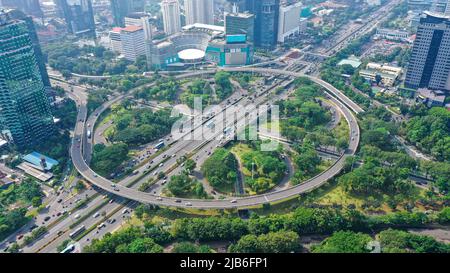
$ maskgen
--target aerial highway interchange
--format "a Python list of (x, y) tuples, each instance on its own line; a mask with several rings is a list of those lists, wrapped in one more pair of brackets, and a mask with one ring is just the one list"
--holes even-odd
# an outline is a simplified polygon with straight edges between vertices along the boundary
[[(230, 199), (220, 200), (208, 200), (186, 199), (166, 197), (159, 196), (151, 193), (143, 192), (127, 187), (122, 183), (116, 185), (111, 181), (98, 175), (91, 169), (86, 161), (85, 156), (88, 157), (90, 153), (90, 148), (84, 149), (87, 139), (86, 133), (87, 129), (87, 110), (85, 105), (81, 105), (75, 131), (75, 139), (80, 139), (81, 143), (74, 141), (71, 150), (71, 154), (74, 166), (85, 179), (100, 188), (106, 191), (125, 198), (143, 203), (153, 204), (171, 207), (188, 207), (207, 209), (222, 209), (231, 208), (250, 207), (272, 202), (279, 201), (292, 197), (311, 190), (318, 187), (341, 172), (346, 157), (354, 154), (359, 144), (359, 128), (355, 117), (352, 112), (358, 113), (363, 110), (338, 90), (330, 85), (318, 79), (299, 73), (282, 70), (259, 68), (226, 68), (225, 70), (231, 72), (243, 72), (266, 73), (278, 75), (285, 75), (297, 77), (304, 76), (308, 77), (316, 83), (322, 86), (330, 95), (330, 99), (338, 105), (350, 128), (350, 142), (347, 150), (337, 161), (333, 166), (324, 172), (300, 185), (283, 190), (268, 193), (261, 195)], [(199, 143), (186, 141), (181, 141), (180, 144), (177, 143), (154, 159), (154, 165), (160, 165), (167, 156), (163, 155), (166, 154), (170, 157), (180, 151), (179, 144), (184, 150), (186, 145), (195, 149)], [(163, 171), (170, 169), (176, 160), (172, 158), (172, 162), (165, 162)], [(99, 107), (93, 114), (97, 118), (101, 112), (109, 106)], [(213, 73), (216, 71), (205, 71), (189, 74), (186, 76), (193, 76), (200, 73)], [(118, 100), (109, 101), (107, 104), (112, 104)]]

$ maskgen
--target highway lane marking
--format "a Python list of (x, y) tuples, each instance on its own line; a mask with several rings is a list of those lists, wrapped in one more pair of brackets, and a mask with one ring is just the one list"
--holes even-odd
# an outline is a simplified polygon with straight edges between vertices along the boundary
[(48, 246), (49, 245), (55, 241), (63, 235), (69, 231), (69, 229), (66, 230), (61, 233), (45, 244), (39, 248), (36, 252), (37, 253), (38, 253)]

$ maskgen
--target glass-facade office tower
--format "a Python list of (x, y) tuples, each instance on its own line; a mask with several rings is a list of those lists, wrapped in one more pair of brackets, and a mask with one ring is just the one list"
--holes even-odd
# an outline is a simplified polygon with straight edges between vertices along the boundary
[(94, 15), (92, 5), (92, 0), (55, 0), (59, 16), (64, 18), (68, 28), (68, 32), (75, 35), (85, 35), (92, 38), (95, 38), (95, 26)]
[(117, 26), (124, 27), (125, 25), (125, 18), (128, 14), (138, 12), (144, 12), (145, 4), (145, 0), (110, 0), (111, 8), (112, 13), (114, 21), (114, 25)]
[(247, 0), (245, 7), (247, 11), (254, 14), (255, 16), (254, 44), (258, 47), (271, 48), (275, 47), (277, 43), (278, 31), (279, 12), (280, 6), (280, 0)]
[(43, 141), (54, 132), (53, 119), (51, 112), (50, 104), (44, 89), (44, 85), (42, 79), (36, 59), (33, 43), (29, 33), (29, 29), (27, 23), (21, 20), (13, 19), (6, 13), (2, 12), (0, 15), (0, 126), (2, 134), (10, 137), (15, 144), (20, 148), (30, 147)]
[(418, 27), (405, 80), (405, 86), (409, 88), (425, 88), (445, 90), (450, 90), (450, 17), (435, 13), (425, 12), (420, 20), (420, 23)]
[(245, 34), (247, 37), (247, 41), (252, 42), (254, 41), (255, 18), (255, 17), (252, 13), (237, 13), (233, 12), (231, 13), (225, 13), (225, 27), (227, 35), (234, 35)]
[(45, 62), (39, 41), (38, 35), (32, 18), (19, 10), (7, 10), (8, 16), (9, 14), (10, 19), (13, 19), (25, 21), (28, 27), (28, 32), (31, 40), (33, 44), (35, 55), (37, 61), (44, 86), (51, 87), (51, 86), (46, 66)]

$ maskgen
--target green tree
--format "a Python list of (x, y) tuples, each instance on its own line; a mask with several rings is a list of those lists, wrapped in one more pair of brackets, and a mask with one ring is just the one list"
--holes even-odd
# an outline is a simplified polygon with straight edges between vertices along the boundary
[(314, 253), (366, 253), (370, 252), (370, 248), (368, 248), (368, 243), (373, 240), (370, 236), (362, 233), (357, 233), (349, 231), (340, 231), (333, 233), (333, 235), (327, 238), (318, 245), (313, 246), (312, 251)]

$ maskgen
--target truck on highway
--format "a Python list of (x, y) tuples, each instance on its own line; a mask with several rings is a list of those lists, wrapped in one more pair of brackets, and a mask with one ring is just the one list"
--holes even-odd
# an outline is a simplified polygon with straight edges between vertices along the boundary
[(69, 237), (72, 239), (76, 238), (78, 236), (83, 232), (86, 230), (86, 229), (84, 225), (81, 226), (74, 231), (69, 234)]

